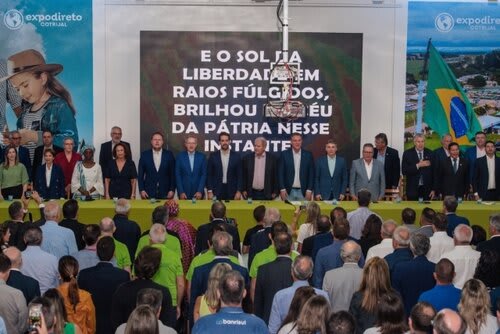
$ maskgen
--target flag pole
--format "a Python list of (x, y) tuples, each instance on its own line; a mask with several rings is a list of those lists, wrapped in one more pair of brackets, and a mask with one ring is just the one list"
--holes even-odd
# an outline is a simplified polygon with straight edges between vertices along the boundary
[(423, 109), (423, 99), (424, 83), (427, 78), (428, 70), (427, 65), (429, 57), (429, 51), (431, 42), (431, 38), (429, 38), (426, 53), (424, 59), (423, 69), (420, 73), (420, 80), (418, 85), (418, 89), (417, 112), (417, 121), (415, 129), (415, 134), (422, 134)]

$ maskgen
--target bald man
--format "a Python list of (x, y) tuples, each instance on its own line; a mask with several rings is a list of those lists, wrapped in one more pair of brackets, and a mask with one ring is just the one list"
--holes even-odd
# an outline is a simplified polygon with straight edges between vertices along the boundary
[(448, 309), (444, 309), (439, 312), (434, 320), (434, 324), (433, 331), (434, 334), (446, 334), (450, 333), (459, 334), (464, 334), (467, 328), (464, 319), (456, 312), (452, 310)]
[(115, 245), (115, 256), (118, 268), (126, 270), (130, 273), (131, 271), (131, 260), (129, 252), (127, 246), (123, 243), (115, 239), (113, 235), (116, 229), (114, 221), (108, 217), (104, 217), (101, 221), (99, 225), (101, 232), (101, 237), (106, 236), (112, 237), (114, 241)]
[(39, 282), (35, 279), (26, 275), (22, 274), (20, 270), (22, 265), (22, 256), (20, 250), (15, 247), (10, 247), (4, 250), (4, 254), (11, 260), (11, 268), (9, 277), (6, 283), (10, 286), (19, 290), (22, 292), (26, 300), (28, 305), (32, 299), (41, 295), (40, 290)]

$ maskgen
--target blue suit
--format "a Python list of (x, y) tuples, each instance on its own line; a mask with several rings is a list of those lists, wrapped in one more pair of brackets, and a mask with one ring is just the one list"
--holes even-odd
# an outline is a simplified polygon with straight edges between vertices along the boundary
[(240, 154), (234, 151), (230, 151), (228, 167), (227, 168), (227, 198), (222, 198), (223, 182), (222, 184), (223, 174), (223, 170), (221, 158), (221, 152), (218, 151), (211, 154), (208, 160), (207, 186), (207, 190), (212, 192), (218, 199), (233, 199), (237, 191), (241, 191), (242, 187), (242, 168)]
[(456, 213), (450, 213), (446, 215), (446, 216), (448, 224), (447, 225), (447, 235), (453, 238), (454, 229), (460, 224), (470, 225), (470, 224), (467, 218), (456, 215)]
[[(278, 166), (278, 182), (280, 191), (285, 189), (289, 195), (291, 192), (295, 174), (295, 169), (292, 149), (287, 149), (281, 153), (281, 155)], [(314, 165), (312, 153), (301, 148), (300, 175), (299, 174), (302, 195), (305, 196), (307, 190), (314, 191)]]
[(316, 169), (315, 176), (315, 185), (314, 189), (315, 195), (321, 195), (323, 200), (332, 200), (333, 198), (338, 199), (341, 194), (345, 195), (347, 185), (348, 177), (346, 164), (344, 158), (337, 155), (335, 160), (335, 168), (332, 176), (330, 173), (328, 163), (328, 158), (326, 155), (318, 158), (315, 165)]
[(151, 149), (141, 153), (138, 170), (138, 183), (140, 191), (146, 191), (146, 192), (150, 198), (155, 198), (166, 199), (169, 191), (174, 192), (176, 187), (175, 184), (175, 159), (172, 153), (166, 149), (162, 149), (161, 162), (158, 172), (156, 169), (153, 158), (153, 150)]
[(196, 192), (200, 192), (203, 196), (207, 175), (207, 162), (205, 156), (199, 152), (194, 152), (194, 159), (193, 169), (192, 171), (187, 150), (177, 154), (175, 170), (175, 175), (178, 195), (185, 193), (188, 199), (192, 198)]
[(468, 172), (469, 178), (469, 183), (473, 184), (472, 183), (473, 178), (475, 170), (475, 166), (477, 157), (477, 146), (473, 146), (468, 148), (465, 152), (465, 156), (467, 159), (469, 163), (469, 168)]
[(35, 189), (43, 199), (57, 199), (66, 197), (65, 188), (65, 181), (64, 176), (62, 170), (59, 166), (54, 164), (52, 165), (50, 181), (49, 187), (47, 187), (46, 182), (46, 165), (44, 164), (39, 168), (37, 170), (35, 185)]

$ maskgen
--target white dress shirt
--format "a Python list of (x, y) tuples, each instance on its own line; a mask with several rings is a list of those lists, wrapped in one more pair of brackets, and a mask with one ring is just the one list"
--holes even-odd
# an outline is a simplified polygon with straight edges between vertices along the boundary
[(443, 254), (450, 251), (454, 249), (455, 245), (454, 244), (453, 238), (449, 237), (446, 231), (436, 231), (430, 238), (430, 243), (431, 247), (426, 256), (430, 262), (437, 263)]
[(294, 181), (292, 187), (293, 188), (301, 188), (300, 178), (300, 174), (301, 154), (301, 150), (300, 150), (297, 152), (296, 152), (292, 149), (294, 164), (294, 168), (295, 172), (294, 177)]
[(368, 250), (365, 262), (366, 262), (371, 258), (378, 256), (378, 257), (383, 258), (387, 255), (391, 254), (394, 250), (392, 242), (392, 238), (384, 238), (386, 239), (382, 239), (381, 243), (373, 246)]
[(158, 170), (159, 172), (160, 167), (162, 154), (162, 150), (160, 149), (159, 151), (153, 150), (153, 156), (154, 164), (157, 172)]
[(475, 250), (469, 245), (456, 245), (453, 250), (445, 253), (440, 258), (447, 258), (454, 264), (455, 268), (456, 275), (453, 281), (453, 283), (457, 288), (462, 289), (466, 281), (473, 278), (481, 253)]

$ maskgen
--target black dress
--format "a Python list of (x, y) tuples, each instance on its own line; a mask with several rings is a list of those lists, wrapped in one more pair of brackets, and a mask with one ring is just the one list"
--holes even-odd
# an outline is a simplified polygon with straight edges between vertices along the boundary
[(132, 160), (126, 160), (126, 161), (120, 173), (115, 160), (109, 164), (106, 172), (105, 177), (110, 179), (109, 186), (109, 196), (112, 198), (125, 198), (130, 199), (132, 190), (131, 179), (137, 179), (137, 172), (135, 164)]

